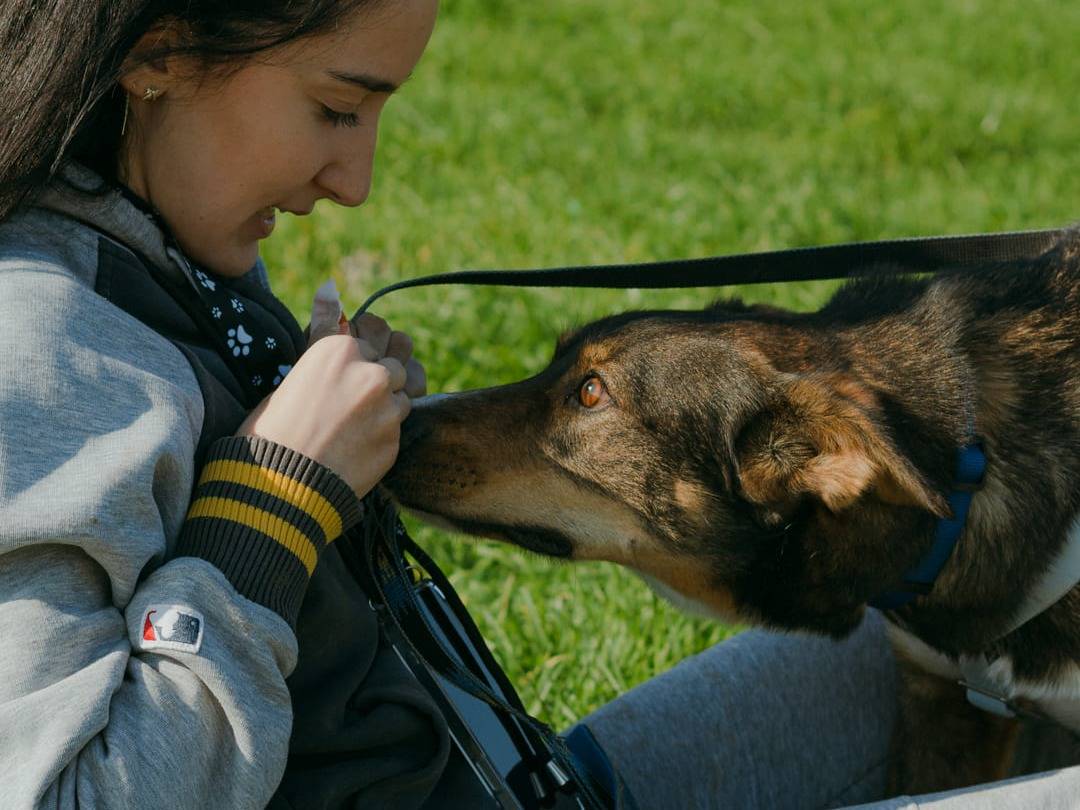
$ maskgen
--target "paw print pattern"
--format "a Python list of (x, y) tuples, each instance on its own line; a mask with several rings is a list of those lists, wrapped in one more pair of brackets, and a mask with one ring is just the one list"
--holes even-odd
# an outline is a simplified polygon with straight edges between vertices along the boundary
[(267, 311), (257, 294), (249, 301), (226, 280), (215, 277), (213, 273), (188, 261), (174, 244), (168, 247), (169, 255), (181, 268), (191, 281), (191, 289), (202, 301), (204, 313), (209, 316), (208, 329), (214, 334), (216, 347), (239, 382), (261, 397), (267, 395), (282, 382), (291, 369), (295, 356), (293, 345), (294, 337), (287, 324), (277, 324), (273, 310)]
[(252, 336), (248, 334), (242, 325), (238, 325), (235, 329), (228, 329), (228, 345), (235, 357), (250, 355), (251, 350)]
[(205, 273), (195, 268), (194, 274), (200, 284), (211, 291), (216, 290), (217, 284)]
[(276, 387), (282, 382), (285, 377), (291, 370), (293, 366), (291, 365), (279, 365), (278, 370), (279, 374), (274, 379), (272, 384)]

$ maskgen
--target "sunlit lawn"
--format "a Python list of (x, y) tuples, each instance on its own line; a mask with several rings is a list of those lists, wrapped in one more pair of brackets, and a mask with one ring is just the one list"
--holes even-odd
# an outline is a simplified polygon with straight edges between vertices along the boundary
[[(1059, 225), (1076, 217), (1080, 162), (1080, 58), (1075, 54), (1080, 5), (1063, 2), (926, 2), (658, 0), (446, 0), (436, 35), (416, 75), (385, 110), (373, 195), (360, 210), (322, 206), (307, 220), (285, 222), (263, 250), (278, 290), (303, 320), (316, 285), (333, 275), (352, 307), (379, 286), (400, 277), (471, 267), (519, 267), (682, 257), (892, 236)], [(629, 573), (598, 565), (567, 566), (481, 542), (417, 527), (416, 536), (446, 568), (532, 711), (559, 727), (733, 631), (674, 613)], [(609, 312), (646, 305), (703, 306), (715, 291), (625, 292), (435, 288), (401, 292), (380, 303), (378, 311), (412, 334), (435, 392), (516, 380), (543, 367), (559, 331)], [(830, 284), (741, 289), (743, 297), (806, 309), (821, 303)]]

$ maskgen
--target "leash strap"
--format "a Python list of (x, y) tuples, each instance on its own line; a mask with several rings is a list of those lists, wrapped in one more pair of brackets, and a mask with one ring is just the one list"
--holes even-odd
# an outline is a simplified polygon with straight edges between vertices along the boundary
[(467, 270), (437, 274), (405, 280), (384, 287), (370, 296), (358, 310), (363, 313), (377, 300), (390, 292), (411, 287), (454, 284), (546, 287), (637, 288), (645, 289), (723, 286), (846, 278), (873, 273), (918, 273), (1036, 258), (1051, 249), (1066, 232), (1063, 228), (972, 235), (921, 237), (823, 246), (669, 261), (524, 270)]
[[(531, 768), (545, 777), (542, 781), (532, 780), (538, 800), (549, 801), (573, 781), (584, 810), (636, 810), (636, 805), (620, 780), (606, 784), (597, 778), (607, 775), (594, 773), (552, 729), (527, 713), (511, 683), (493, 657), (452, 586), (438, 567), (411, 539), (392, 507), (371, 495), (365, 500), (365, 519), (359, 528), (361, 535), (344, 538), (360, 555), (361, 563), (354, 572), (374, 599), (386, 609), (386, 615), (430, 669), (439, 673), (454, 685), (491, 706), (493, 710), (518, 722), (519, 728), (508, 722), (504, 727)], [(506, 698), (502, 697), (474, 671), (455, 660), (441, 644), (418, 600), (404, 550), (416, 559), (445, 597)]]

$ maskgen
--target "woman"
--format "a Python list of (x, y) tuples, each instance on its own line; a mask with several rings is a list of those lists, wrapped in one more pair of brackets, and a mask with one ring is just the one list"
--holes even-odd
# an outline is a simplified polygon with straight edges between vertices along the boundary
[[(433, 29), (437, 0), (265, 2), (157, 2), (65, 0), (47, 5), (19, 0), (0, 5), (0, 51), (6, 77), (0, 95), (0, 308), (2, 315), (0, 530), (0, 806), (265, 807), (281, 781), (293, 726), (293, 762), (278, 801), (302, 782), (306, 805), (330, 804), (349, 794), (376, 804), (388, 796), (425, 797), (440, 774), (449, 749), (445, 726), (422, 691), (407, 684), (391, 654), (379, 648), (370, 612), (332, 544), (360, 516), (359, 500), (394, 462), (400, 424), (425, 384), (407, 337), (370, 318), (354, 325), (361, 339), (332, 333), (301, 356), (306, 336), (268, 289), (257, 246), (274, 227), (275, 210), (306, 214), (320, 198), (358, 206), (368, 194), (378, 115), (390, 94), (410, 75)], [(296, 666), (298, 637), (309, 665)], [(341, 718), (361, 680), (366, 686)]]
[[(333, 316), (306, 335), (271, 293), (257, 250), (280, 210), (305, 215), (319, 198), (356, 206), (367, 197), (379, 110), (419, 60), (435, 22), (436, 0), (52, 0), (3, 0), (0, 11), (0, 369), (0, 805), (7, 807), (471, 807), (470, 771), (451, 758), (446, 723), (378, 636), (375, 619), (334, 541), (359, 519), (359, 501), (392, 465), (410, 398), (424, 392), (424, 376), (405, 335), (372, 318), (359, 319), (344, 336)], [(746, 633), (611, 703), (586, 720), (621, 768), (642, 807), (838, 806), (881, 797), (894, 672), (876, 617), (844, 644)]]

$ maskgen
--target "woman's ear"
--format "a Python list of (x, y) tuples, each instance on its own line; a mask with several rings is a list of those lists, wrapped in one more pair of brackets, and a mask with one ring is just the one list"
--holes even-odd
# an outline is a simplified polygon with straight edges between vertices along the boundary
[(180, 22), (165, 20), (143, 34), (125, 58), (119, 82), (125, 91), (136, 98), (142, 98), (148, 88), (155, 88), (160, 94), (167, 91), (180, 78), (189, 77), (194, 63), (191, 57), (184, 57), (170, 54), (181, 42)]
[(855, 381), (840, 375), (783, 376), (765, 407), (744, 427), (735, 441), (740, 491), (748, 501), (784, 514), (809, 495), (834, 513), (843, 512), (864, 497), (872, 497), (887, 503), (921, 508), (941, 518), (951, 513), (945, 498), (930, 487), (909, 460), (898, 450), (872, 415), (877, 410), (873, 393)]

